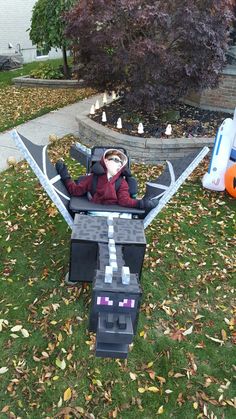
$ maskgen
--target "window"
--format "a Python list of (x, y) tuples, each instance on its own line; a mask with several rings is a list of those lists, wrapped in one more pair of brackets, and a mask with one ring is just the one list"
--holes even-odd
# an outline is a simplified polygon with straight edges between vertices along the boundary
[(40, 57), (38, 58), (48, 56), (48, 49), (44, 46), (40, 46), (38, 45), (36, 49), (36, 57)]

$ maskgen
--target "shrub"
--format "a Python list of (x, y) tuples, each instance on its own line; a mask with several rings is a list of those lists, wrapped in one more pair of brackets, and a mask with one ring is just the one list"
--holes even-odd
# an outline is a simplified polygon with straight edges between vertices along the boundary
[(31, 77), (37, 79), (60, 79), (64, 78), (64, 73), (63, 75), (62, 69), (58, 68), (54, 68), (52, 65), (48, 64), (40, 64), (38, 68), (34, 70), (31, 71), (30, 74)]
[(225, 53), (227, 49), (229, 29), (232, 16), (230, 8), (231, 0), (170, 0), (162, 1), (140, 0), (123, 0), (106, 2), (105, 0), (82, 0), (68, 13), (67, 36), (78, 46), (80, 63), (84, 64), (80, 71), (80, 76), (102, 89), (121, 91), (130, 107), (152, 110), (156, 107), (163, 108), (176, 101), (193, 89), (198, 90), (216, 86), (221, 71), (225, 62)]

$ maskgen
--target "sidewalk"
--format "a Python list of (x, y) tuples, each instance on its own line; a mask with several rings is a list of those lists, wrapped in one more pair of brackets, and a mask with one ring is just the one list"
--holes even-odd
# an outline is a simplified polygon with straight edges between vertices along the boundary
[[(49, 139), (49, 135), (54, 134), (59, 137), (69, 134), (78, 135), (78, 124), (75, 118), (77, 115), (86, 110), (89, 112), (91, 105), (96, 103), (97, 98), (102, 106), (102, 95), (96, 95), (73, 104), (49, 113), (45, 115), (17, 126), (16, 130), (35, 144), (44, 145), (48, 143)], [(22, 157), (10, 135), (10, 130), (0, 134), (0, 172), (1, 172), (8, 168), (7, 159), (10, 156), (15, 157), (17, 161), (22, 160)]]

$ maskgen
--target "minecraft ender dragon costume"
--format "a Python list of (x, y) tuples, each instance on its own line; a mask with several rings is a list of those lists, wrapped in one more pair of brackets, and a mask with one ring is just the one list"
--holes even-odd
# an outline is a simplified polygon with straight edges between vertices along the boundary
[[(142, 292), (141, 287), (141, 274), (146, 245), (145, 230), (160, 211), (167, 203), (190, 174), (209, 151), (207, 147), (181, 159), (167, 162), (166, 168), (157, 180), (148, 182), (145, 197), (149, 200), (155, 200), (155, 207), (149, 211), (146, 216), (144, 209), (117, 205), (103, 205), (99, 203), (92, 202), (85, 196), (71, 196), (56, 169), (49, 160), (47, 154), (47, 146), (37, 146), (14, 130), (12, 136), (21, 152), (28, 162), (44, 188), (72, 230), (70, 246), (70, 262), (67, 280), (71, 285), (76, 285), (82, 282), (92, 282), (92, 301), (89, 319), (89, 330), (96, 333), (96, 357), (127, 358), (129, 345), (132, 341), (137, 328), (137, 324)], [(92, 164), (98, 163), (107, 148), (98, 147), (91, 150), (77, 143), (71, 148), (71, 156), (75, 158), (86, 167), (88, 174)], [(121, 147), (122, 152), (126, 151)]]

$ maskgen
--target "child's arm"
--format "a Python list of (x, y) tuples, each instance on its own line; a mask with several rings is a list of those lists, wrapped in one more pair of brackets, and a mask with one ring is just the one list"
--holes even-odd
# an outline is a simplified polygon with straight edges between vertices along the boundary
[(67, 167), (62, 160), (57, 161), (57, 162), (55, 167), (68, 191), (72, 196), (82, 196), (87, 192), (90, 190), (92, 182), (92, 175), (88, 175), (77, 184), (72, 180), (67, 168)]
[(87, 176), (77, 184), (71, 179), (66, 179), (64, 182), (65, 185), (70, 195), (75, 196), (82, 196), (86, 193), (90, 191), (91, 187), (91, 181), (92, 175), (89, 175)]

